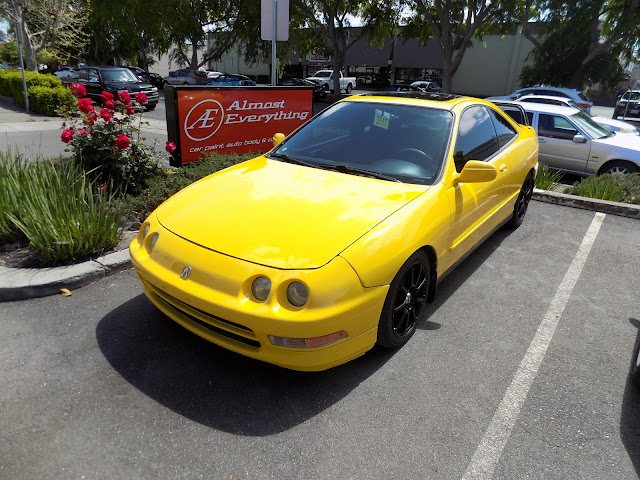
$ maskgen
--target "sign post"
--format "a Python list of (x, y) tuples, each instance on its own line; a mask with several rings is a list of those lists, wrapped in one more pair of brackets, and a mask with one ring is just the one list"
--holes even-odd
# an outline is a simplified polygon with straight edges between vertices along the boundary
[(277, 60), (276, 41), (287, 41), (289, 36), (289, 0), (261, 0), (261, 38), (264, 40), (272, 40), (272, 72), (271, 79), (272, 85), (276, 85), (277, 81)]

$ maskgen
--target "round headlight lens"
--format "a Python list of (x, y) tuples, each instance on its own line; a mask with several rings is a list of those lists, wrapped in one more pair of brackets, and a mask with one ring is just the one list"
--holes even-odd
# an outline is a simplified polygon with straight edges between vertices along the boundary
[(158, 233), (154, 233), (151, 237), (148, 248), (149, 252), (151, 252), (155, 246), (158, 240), (159, 236), (159, 234)]
[(307, 303), (308, 299), (308, 288), (302, 283), (298, 281), (294, 281), (288, 285), (286, 292), (288, 301), (294, 306), (298, 307), (302, 307)]
[(268, 297), (270, 292), (271, 286), (271, 281), (267, 277), (261, 276), (255, 279), (252, 284), (251, 288), (251, 292), (254, 298), (260, 302), (264, 302)]
[(150, 223), (149, 225), (148, 223), (144, 225), (142, 232), (142, 238), (144, 238), (146, 237), (148, 233), (150, 228)]

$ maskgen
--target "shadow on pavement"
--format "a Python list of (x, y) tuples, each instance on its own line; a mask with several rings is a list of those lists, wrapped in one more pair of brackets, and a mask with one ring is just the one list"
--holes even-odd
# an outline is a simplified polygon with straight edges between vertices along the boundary
[(279, 433), (304, 422), (338, 402), (387, 362), (395, 351), (373, 351), (344, 365), (323, 372), (309, 373), (291, 371), (245, 357), (223, 349), (200, 338), (167, 318), (148, 301), (144, 295), (139, 295), (111, 312), (100, 321), (96, 330), (97, 341), (103, 354), (116, 371), (134, 386), (154, 400), (186, 418), (210, 427), (238, 435), (263, 436)]
[[(635, 384), (628, 375), (622, 402), (620, 425), (620, 436), (639, 478), (640, 478), (640, 385)], [(630, 323), (639, 329), (634, 347), (634, 352), (640, 341), (640, 320), (634, 318), (630, 318)]]

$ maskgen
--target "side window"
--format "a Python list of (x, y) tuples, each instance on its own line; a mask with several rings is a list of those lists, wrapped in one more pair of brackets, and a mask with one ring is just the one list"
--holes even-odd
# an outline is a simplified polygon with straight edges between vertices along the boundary
[(533, 113), (531, 112), (526, 112), (526, 113), (528, 120), (528, 125), (533, 125)]
[(524, 119), (523, 119), (521, 111), (518, 109), (510, 109), (506, 108), (502, 110), (508, 115), (517, 123), (521, 125), (524, 125)]
[(564, 118), (559, 116), (539, 113), (538, 128), (538, 135), (540, 136), (560, 139), (571, 140), (573, 139), (575, 135), (579, 133), (571, 123)]
[(498, 148), (501, 148), (508, 144), (513, 138), (517, 136), (517, 132), (505, 118), (494, 110), (490, 109), (489, 113), (495, 129), (498, 142)]
[(479, 106), (475, 106), (467, 109), (462, 113), (460, 120), (454, 153), (454, 159), (457, 171), (460, 172), (468, 160), (474, 160), (485, 161), (498, 150), (498, 144), (494, 127), (488, 112), (486, 108)]

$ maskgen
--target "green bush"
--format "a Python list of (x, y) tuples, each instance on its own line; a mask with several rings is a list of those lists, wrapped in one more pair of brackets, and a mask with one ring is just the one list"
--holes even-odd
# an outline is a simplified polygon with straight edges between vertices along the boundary
[[(25, 72), (25, 78), (30, 105), (30, 109), (34, 112), (49, 115), (56, 115), (56, 108), (65, 105), (72, 105), (74, 101), (73, 97), (68, 89), (62, 86), (61, 80), (56, 75), (42, 74), (31, 72)], [(0, 73), (0, 95), (10, 96), (14, 98), (18, 104), (24, 106), (24, 96), (22, 80), (22, 72), (10, 70), (2, 70)], [(56, 107), (52, 108), (53, 102), (58, 102)]]
[(559, 171), (551, 169), (545, 164), (539, 163), (539, 168), (535, 180), (535, 188), (543, 190), (554, 190), (558, 186), (563, 174)]
[(587, 177), (576, 183), (568, 189), (566, 193), (591, 198), (634, 204), (640, 204), (640, 173), (635, 173), (631, 175), (607, 175)]
[(15, 180), (19, 201), (19, 211), (8, 214), (8, 218), (15, 224), (29, 241), (30, 248), (47, 264), (55, 264), (97, 256), (117, 245), (123, 232), (120, 223), (125, 212), (122, 204), (115, 202), (116, 193), (105, 187), (98, 187), (87, 179), (85, 172), (72, 160), (59, 160), (57, 161), (39, 161), (26, 164), (20, 170)]
[(32, 111), (46, 115), (55, 116), (60, 107), (63, 106), (68, 109), (73, 107), (76, 102), (76, 99), (68, 88), (60, 86), (55, 88), (51, 88), (42, 86), (33, 86), (28, 88), (28, 93), (30, 108)]

